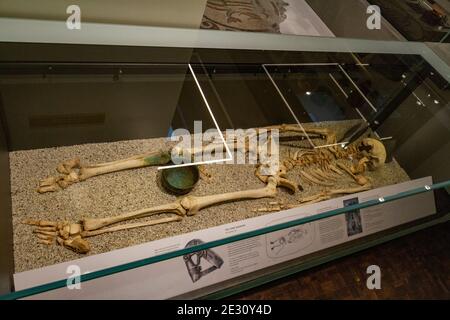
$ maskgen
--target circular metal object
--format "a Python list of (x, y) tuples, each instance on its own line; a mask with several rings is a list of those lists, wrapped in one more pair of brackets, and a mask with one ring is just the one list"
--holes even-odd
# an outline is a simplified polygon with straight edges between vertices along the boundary
[(162, 184), (165, 189), (172, 193), (179, 195), (185, 194), (191, 191), (199, 180), (199, 171), (197, 166), (187, 166), (185, 167), (178, 167), (166, 169), (162, 169)]

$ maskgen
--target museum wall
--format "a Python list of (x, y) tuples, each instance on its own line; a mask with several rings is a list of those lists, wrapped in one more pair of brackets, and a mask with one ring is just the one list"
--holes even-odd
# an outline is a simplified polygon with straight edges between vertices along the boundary
[[(12, 79), (5, 76), (0, 87), (5, 115), (4, 119), (8, 125), (11, 151), (95, 142), (101, 142), (166, 136), (182, 89), (187, 66), (179, 67), (176, 75), (153, 74), (132, 75), (124, 71), (123, 75), (116, 77), (111, 72), (101, 75), (87, 69), (76, 69), (74, 74), (54, 74), (43, 71), (33, 71), (33, 75), (18, 84)], [(79, 63), (94, 61), (104, 62), (119, 61), (126, 63), (145, 63), (154, 59), (163, 63), (186, 63), (191, 55), (191, 49), (163, 49), (153, 50), (135, 47), (117, 47), (105, 49), (101, 46), (88, 46), (64, 45), (60, 46), (28, 44), (23, 47), (12, 44), (0, 44), (0, 61), (48, 61), (57, 62), (62, 60)]]
[[(90, 22), (157, 26), (196, 28), (200, 25), (206, 4), (206, 0), (154, 0), (150, 1), (146, 0), (129, 0), (125, 1), (121, 0), (77, 0), (76, 4), (80, 6), (81, 10), (81, 21)], [(40, 0), (36, 1), (22, 0), (2, 0), (0, 3), (0, 17), (8, 17), (38, 19), (56, 20), (67, 19), (68, 15), (65, 10), (69, 5), (74, 4), (73, 0)]]
[(150, 77), (143, 79), (139, 76), (126, 75), (117, 81), (112, 80), (112, 76), (102, 76), (96, 75), (96, 82), (89, 79), (94, 76), (89, 74), (82, 76), (77, 76), (78, 83), (73, 83), (72, 76), (44, 79), (39, 79), (39, 74), (29, 81), (18, 84), (3, 84), (1, 90), (4, 98), (7, 123), (10, 127), (12, 150), (18, 150), (78, 144), (93, 142), (106, 142), (166, 136), (169, 131), (169, 125), (175, 109), (184, 78), (184, 74), (166, 81), (155, 81)]

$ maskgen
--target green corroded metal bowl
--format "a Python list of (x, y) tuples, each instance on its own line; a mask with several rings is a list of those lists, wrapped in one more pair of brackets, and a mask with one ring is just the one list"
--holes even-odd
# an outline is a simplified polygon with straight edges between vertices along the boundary
[(182, 195), (187, 193), (191, 191), (199, 180), (199, 171), (197, 166), (188, 166), (184, 167), (178, 167), (166, 169), (162, 169), (162, 184), (164, 188), (170, 192), (178, 195)]

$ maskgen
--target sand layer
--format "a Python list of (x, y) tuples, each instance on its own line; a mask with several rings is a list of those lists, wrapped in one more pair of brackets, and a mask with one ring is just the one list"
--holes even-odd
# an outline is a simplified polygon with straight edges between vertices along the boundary
[[(53, 193), (37, 194), (36, 189), (39, 179), (56, 174), (55, 168), (62, 161), (76, 157), (81, 157), (83, 163), (97, 163), (115, 160), (150, 150), (164, 149), (166, 143), (165, 138), (90, 144), (12, 152), (10, 154), (14, 241), (15, 273), (79, 258), (82, 256), (57, 245), (49, 246), (38, 244), (31, 227), (21, 224), (24, 219), (29, 218), (34, 219), (79, 221), (83, 217), (106, 217), (174, 201), (176, 197), (167, 193), (162, 189), (156, 167), (150, 167), (126, 171), (95, 177), (74, 185), (63, 191)], [(260, 199), (223, 204), (205, 209), (194, 216), (186, 217), (183, 221), (100, 235), (89, 239), (92, 249), (89, 256), (121, 248), (253, 217), (264, 214), (251, 211), (256, 208), (267, 207), (274, 199)], [(190, 194), (200, 196), (263, 187), (264, 185), (254, 176), (254, 165), (210, 165), (205, 168), (212, 178), (201, 180)], [(409, 180), (407, 173), (393, 160), (375, 172), (367, 173), (374, 187), (389, 185)], [(302, 183), (304, 191), (291, 195), (280, 188), (277, 199), (286, 204), (296, 204), (300, 198), (318, 193), (323, 187)], [(322, 123), (321, 126), (328, 127), (336, 131), (339, 138), (355, 121), (346, 121), (337, 123)], [(356, 186), (349, 177), (342, 178), (335, 187)], [(294, 169), (288, 173), (290, 179), (300, 182), (298, 169)]]

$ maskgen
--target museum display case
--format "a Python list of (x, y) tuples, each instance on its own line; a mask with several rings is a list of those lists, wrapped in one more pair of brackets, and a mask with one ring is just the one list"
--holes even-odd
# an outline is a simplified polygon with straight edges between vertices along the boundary
[[(422, 43), (402, 43), (230, 32), (87, 24), (75, 35), (57, 23), (0, 19), (1, 220), (2, 247), (1, 284), (4, 299), (39, 298), (220, 298), (257, 285), (341, 257), (449, 219), (450, 199), (450, 103), (450, 67)], [(27, 26), (34, 29), (33, 37), (27, 31)]]

